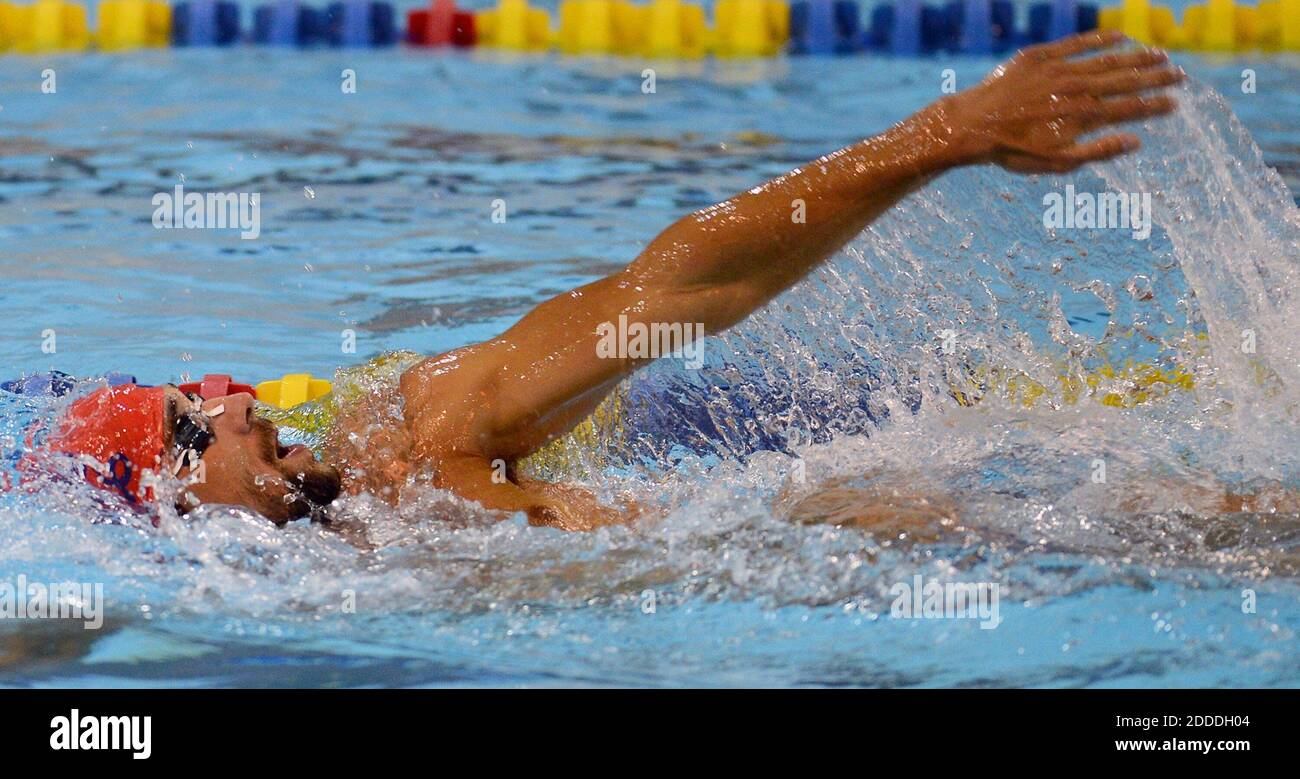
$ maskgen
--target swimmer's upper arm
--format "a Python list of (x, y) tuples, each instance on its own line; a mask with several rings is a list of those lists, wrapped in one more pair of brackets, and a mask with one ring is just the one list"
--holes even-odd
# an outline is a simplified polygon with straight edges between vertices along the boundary
[(525, 456), (586, 417), (617, 382), (648, 359), (601, 349), (602, 333), (625, 317), (630, 321), (671, 320), (692, 314), (685, 300), (648, 288), (624, 272), (615, 274), (544, 301), (498, 338), (425, 360), (402, 377), (402, 393), (407, 402), (407, 418), (419, 448), (421, 440), (437, 448), (491, 457), (517, 458)]
[[(422, 360), (402, 376), (400, 389), (418, 450), (421, 438), (438, 449), (508, 457), (522, 457), (585, 417), (614, 384), (650, 359), (606, 348), (609, 330), (623, 323), (696, 322), (706, 315), (706, 294), (684, 291), (642, 279), (629, 268), (541, 302), (499, 337)], [(461, 429), (456, 420), (471, 420), (475, 423)]]

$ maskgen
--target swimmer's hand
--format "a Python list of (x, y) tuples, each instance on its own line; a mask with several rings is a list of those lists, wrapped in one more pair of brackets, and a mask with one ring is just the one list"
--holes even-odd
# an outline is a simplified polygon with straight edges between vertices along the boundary
[(1153, 49), (1114, 51), (1083, 59), (1072, 59), (1079, 54), (1113, 48), (1127, 39), (1118, 32), (1091, 32), (1022, 50), (978, 85), (939, 103), (943, 121), (954, 132), (962, 161), (977, 163), (991, 162), (1011, 171), (1023, 173), (1061, 173), (1071, 171), (1086, 163), (1109, 159), (1137, 149), (1141, 142), (1133, 133), (1114, 133), (1090, 140), (1080, 140), (1083, 135), (1114, 125), (1171, 113), (1177, 105), (1169, 95), (1147, 93), (1182, 82), (1185, 76), (1182, 70), (1169, 64), (1166, 53)]

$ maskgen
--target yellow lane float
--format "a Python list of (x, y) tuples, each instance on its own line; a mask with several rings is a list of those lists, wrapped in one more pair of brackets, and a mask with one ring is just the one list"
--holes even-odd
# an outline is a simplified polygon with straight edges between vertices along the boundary
[(1277, 51), (1281, 50), (1300, 51), (1300, 0), (1268, 0), (1256, 6), (1235, 3), (1230, 0), (1209, 0), (1205, 3), (1186, 7), (1179, 25), (1173, 11), (1166, 6), (1153, 5), (1147, 0), (1125, 0), (1121, 5), (1103, 9), (1099, 12), (1098, 25), (1102, 30), (1119, 30), (1137, 41), (1178, 50), (1213, 52)]
[(475, 27), (480, 45), (518, 51), (548, 49), (552, 44), (549, 14), (543, 9), (531, 7), (526, 0), (499, 0), (496, 8), (479, 12), (475, 17)]
[(330, 381), (322, 379), (317, 379), (306, 373), (284, 375), (281, 379), (261, 382), (256, 387), (256, 396), (258, 400), (282, 409), (287, 409), (308, 401), (315, 400), (328, 394), (333, 389)]
[(0, 1), (0, 51), (13, 50), (22, 53), (38, 53), (82, 50), (88, 47), (90, 40), (86, 9), (83, 5), (62, 0), (40, 0), (27, 6)]
[(771, 56), (778, 53), (789, 37), (789, 6), (781, 0), (718, 0), (715, 6), (714, 53), (722, 57), (750, 57)]
[(99, 49), (109, 51), (120, 51), (150, 47), (161, 47), (169, 44), (171, 32), (172, 12), (171, 6), (159, 0), (101, 0), (98, 5), (98, 17), (99, 25), (96, 40)]

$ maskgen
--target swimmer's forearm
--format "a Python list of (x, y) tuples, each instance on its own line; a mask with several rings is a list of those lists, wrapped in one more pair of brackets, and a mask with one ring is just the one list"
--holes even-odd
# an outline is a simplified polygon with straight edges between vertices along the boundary
[(684, 315), (713, 332), (731, 326), (802, 278), (910, 192), (947, 169), (967, 161), (943, 119), (943, 104), (935, 104), (882, 134), (852, 145), (716, 205), (684, 217), (654, 240), (626, 271), (648, 283), (688, 293), (699, 293), (700, 306)]
[(565, 505), (544, 495), (536, 494), (501, 476), (501, 471), (491, 462), (475, 457), (447, 457), (438, 461), (434, 482), (438, 486), (452, 491), (462, 498), (474, 501), (489, 510), (507, 514), (524, 513), (532, 525), (559, 527), (563, 529), (576, 529)]

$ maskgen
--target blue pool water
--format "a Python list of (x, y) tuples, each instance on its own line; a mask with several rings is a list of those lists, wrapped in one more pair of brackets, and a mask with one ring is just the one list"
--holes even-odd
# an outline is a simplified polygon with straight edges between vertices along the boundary
[[(986, 169), (944, 176), (854, 242), (824, 270), (725, 338), (708, 340), (703, 371), (658, 364), (629, 387), (634, 403), (616, 434), (534, 467), (657, 506), (662, 518), (580, 536), (527, 527), (521, 518), (494, 524), (450, 496), (429, 491), (396, 512), (360, 498), (340, 507), (371, 546), (363, 551), (308, 523), (281, 529), (246, 513), (212, 509), (153, 529), (103, 506), (81, 485), (0, 495), (0, 580), (103, 582), (109, 618), (98, 632), (65, 622), (0, 620), (0, 685), (486, 685), (1293, 686), (1300, 683), (1300, 516), (1195, 512), (1175, 483), (1293, 489), (1300, 483), (1296, 288), (1300, 146), (1300, 61), (1186, 59), (1193, 78), (1181, 116), (1146, 128), (1142, 155), (1064, 179), (1018, 179)], [(433, 353), (493, 336), (542, 299), (620, 267), (671, 220), (891, 124), (936, 97), (944, 67), (970, 85), (992, 61), (778, 60), (750, 63), (655, 63), (656, 91), (642, 92), (644, 62), (403, 51), (298, 53), (245, 49), (0, 60), (0, 379), (52, 368), (83, 376), (124, 369), (151, 383), (222, 371), (253, 382), (297, 370), (321, 375), (396, 348)], [(891, 489), (926, 484), (963, 505), (963, 525), (935, 542), (891, 542), (854, 529), (792, 522), (801, 499), (837, 488)], [(1153, 193), (1157, 227), (1145, 243), (1112, 231), (1050, 232), (1041, 227), (1042, 196), (1065, 186)], [(153, 230), (151, 197), (180, 183), (193, 190), (261, 193), (261, 238), (245, 242), (233, 231)], [(1126, 408), (1068, 401), (1054, 388), (1061, 373), (1082, 377), (1129, 360), (1192, 372), (1197, 388)], [(891, 586), (914, 577), (1001, 585), (1001, 624), (890, 618)], [(975, 363), (1031, 378), (1049, 390), (1029, 409), (993, 389), (973, 408), (952, 401), (953, 377)], [(29, 423), (56, 414), (58, 402), (0, 396), (0, 433), (11, 456)], [(960, 334), (959, 361), (936, 355), (934, 337), (945, 328)], [(1243, 329), (1254, 331), (1260, 352), (1249, 360), (1237, 348)], [(1109, 464), (1109, 487), (1089, 480), (1097, 458)], [(44, 67), (56, 70), (57, 93), (40, 93)], [(340, 91), (342, 70), (356, 71), (357, 94)], [(341, 331), (356, 331), (356, 354), (341, 353)], [(1255, 70), (1256, 92), (1242, 93), (1242, 69)], [(41, 352), (47, 329), (57, 336), (56, 354)]]

